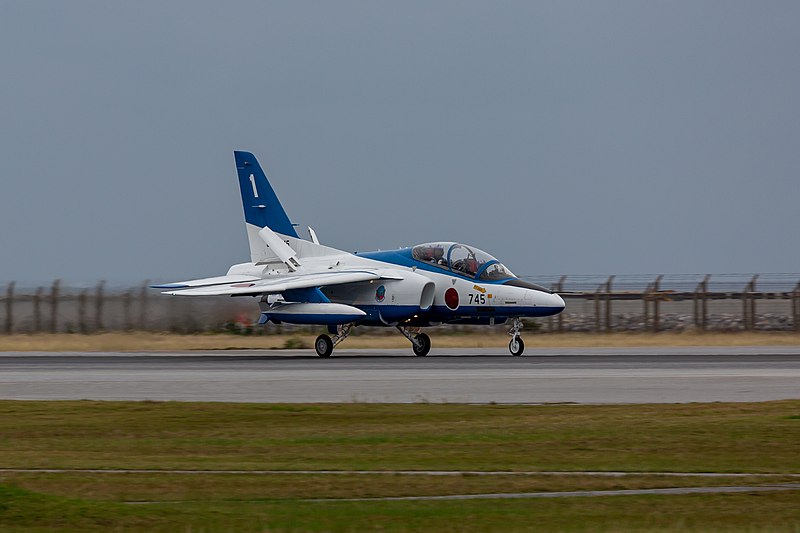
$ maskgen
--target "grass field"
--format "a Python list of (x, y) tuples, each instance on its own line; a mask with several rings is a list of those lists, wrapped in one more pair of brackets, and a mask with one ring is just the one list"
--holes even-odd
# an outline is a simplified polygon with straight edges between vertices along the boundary
[(128, 505), (46, 495), (15, 488), (0, 487), (0, 527), (6, 532), (94, 531), (212, 532), (225, 531), (282, 532), (466, 532), (616, 532), (623, 531), (706, 532), (795, 532), (800, 526), (800, 514), (797, 496), (793, 493), (774, 493), (719, 495), (628, 496), (547, 500), (498, 500), (429, 502), (302, 502), (290, 500), (222, 501), (144, 505)]
[[(434, 404), (251, 404), (124, 402), (34, 402), (0, 401), (0, 469), (154, 469), (162, 472), (0, 472), (0, 531), (103, 530), (174, 531), (800, 531), (800, 491), (744, 494), (620, 496), (527, 500), (329, 502), (308, 499), (526, 492), (726, 485), (754, 485), (799, 480), (785, 475), (800, 473), (800, 400), (747, 404), (709, 404), (618, 406), (521, 406)], [(395, 470), (502, 471), (506, 472), (577, 471), (622, 471), (642, 473), (623, 477), (579, 475), (410, 475), (389, 472)], [(169, 473), (173, 470), (286, 470), (282, 474)], [(749, 473), (742, 478), (648, 475), (660, 472)], [(320, 471), (366, 470), (371, 474), (324, 474)]]
[[(208, 334), (188, 335), (138, 332), (126, 333), (115, 332), (89, 335), (67, 334), (0, 335), (0, 351), (119, 351), (123, 352), (205, 350), (311, 348), (317, 334), (300, 333), (289, 335), (246, 336), (225, 334)], [(800, 346), (800, 333), (768, 332), (686, 333), (624, 333), (596, 334), (588, 333), (544, 334), (531, 332), (523, 336), (528, 348), (547, 347), (626, 347), (649, 346), (749, 346), (753, 345)], [(485, 333), (449, 333), (445, 330), (429, 329), (435, 348), (505, 348), (510, 340), (506, 334), (489, 331)], [(357, 348), (410, 348), (409, 342), (399, 334), (385, 335), (358, 335), (350, 337), (340, 345), (340, 349)]]

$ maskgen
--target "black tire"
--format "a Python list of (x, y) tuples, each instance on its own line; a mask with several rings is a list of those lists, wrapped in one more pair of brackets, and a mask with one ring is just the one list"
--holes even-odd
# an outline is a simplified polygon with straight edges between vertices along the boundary
[(512, 356), (521, 356), (524, 351), (524, 343), (521, 337), (518, 337), (511, 340), (509, 344), (509, 350)]
[(323, 334), (318, 336), (315, 342), (315, 349), (317, 354), (321, 357), (329, 357), (333, 350), (333, 342), (331, 338), (327, 334)]
[(422, 357), (426, 356), (429, 352), (431, 348), (431, 342), (430, 338), (427, 334), (423, 333), (416, 334), (415, 340), (419, 342), (420, 346), (417, 346), (417, 344), (412, 344), (413, 351), (416, 356)]

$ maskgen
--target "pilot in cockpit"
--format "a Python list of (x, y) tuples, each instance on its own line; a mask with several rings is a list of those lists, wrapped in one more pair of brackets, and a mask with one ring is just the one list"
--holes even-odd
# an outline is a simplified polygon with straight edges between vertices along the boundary
[(419, 260), (432, 263), (441, 266), (447, 266), (446, 260), (444, 257), (445, 249), (441, 246), (432, 245), (418, 248), (415, 252), (415, 257)]
[(433, 256), (434, 262), (440, 265), (446, 265), (446, 260), (444, 257), (444, 251), (443, 247), (433, 247)]

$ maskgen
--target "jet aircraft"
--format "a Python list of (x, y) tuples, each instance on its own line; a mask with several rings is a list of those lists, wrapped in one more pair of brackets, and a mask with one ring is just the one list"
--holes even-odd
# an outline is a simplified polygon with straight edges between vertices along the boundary
[(425, 357), (431, 349), (431, 339), (420, 328), (445, 324), (471, 324), (482, 325), (511, 324), (509, 350), (513, 356), (522, 355), (525, 346), (521, 336), (522, 318), (551, 316), (562, 312), (566, 304), (560, 296), (547, 288), (520, 279), (494, 257), (476, 247), (454, 242), (431, 242), (401, 249), (352, 253), (321, 245), (313, 228), (308, 227), (309, 239), (302, 239), (291, 222), (255, 156), (249, 152), (235, 151), (234, 155), (251, 255), (250, 262), (232, 265), (226, 275), (153, 286), (170, 295), (183, 296), (229, 295), (259, 297), (260, 313), (259, 325), (269, 322), (328, 326), (328, 334), (319, 335), (314, 343), (318, 356), (329, 357), (336, 346), (358, 325), (396, 327), (411, 343), (414, 354)]

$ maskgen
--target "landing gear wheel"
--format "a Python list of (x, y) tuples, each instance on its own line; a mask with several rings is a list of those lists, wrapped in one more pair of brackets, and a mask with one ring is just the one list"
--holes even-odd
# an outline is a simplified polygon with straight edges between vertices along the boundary
[(327, 334), (323, 334), (318, 336), (315, 342), (315, 349), (317, 354), (321, 357), (329, 357), (333, 350), (334, 345), (332, 339)]
[(412, 345), (414, 354), (421, 357), (426, 356), (429, 352), (431, 348), (431, 342), (430, 338), (427, 334), (423, 333), (419, 333), (414, 337), (417, 342)]
[(521, 337), (515, 337), (510, 341), (509, 346), (509, 350), (512, 356), (521, 356), (524, 351), (524, 343)]

